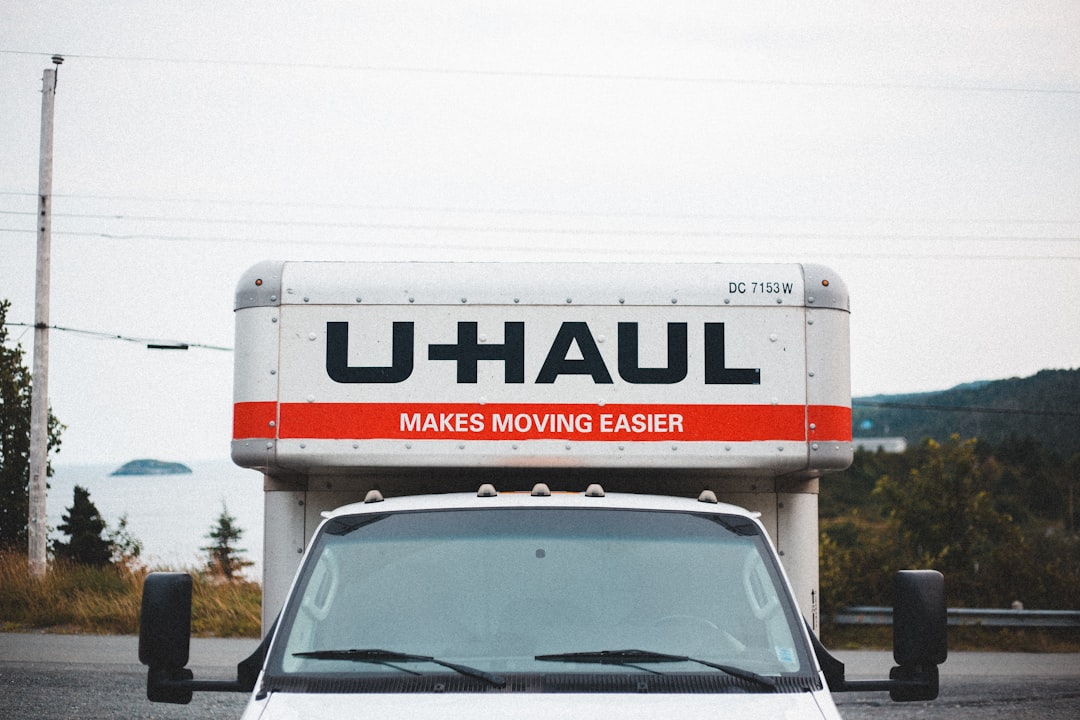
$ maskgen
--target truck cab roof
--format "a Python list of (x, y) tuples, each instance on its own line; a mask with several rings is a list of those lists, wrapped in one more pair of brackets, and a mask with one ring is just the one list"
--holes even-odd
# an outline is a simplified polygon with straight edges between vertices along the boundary
[(718, 502), (715, 493), (704, 489), (697, 498), (629, 493), (607, 493), (600, 484), (593, 484), (581, 492), (551, 491), (545, 483), (539, 483), (530, 490), (499, 491), (493, 484), (485, 483), (474, 493), (450, 493), (385, 497), (377, 490), (370, 491), (363, 502), (349, 504), (321, 513), (327, 519), (348, 515), (376, 512), (400, 512), (449, 509), (479, 509), (489, 507), (521, 507), (525, 508), (574, 507), (611, 508), (729, 514), (755, 519), (760, 515), (732, 504)]

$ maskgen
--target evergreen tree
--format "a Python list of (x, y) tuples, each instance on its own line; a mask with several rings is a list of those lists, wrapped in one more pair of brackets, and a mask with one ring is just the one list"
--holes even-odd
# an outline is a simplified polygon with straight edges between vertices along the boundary
[[(19, 343), (11, 347), (6, 317), (11, 302), (0, 300), (0, 548), (26, 552), (28, 544), (29, 484), (29, 456), (31, 401), (31, 373), (23, 363), (23, 352)], [(48, 449), (50, 453), (60, 447), (59, 435), (63, 427), (50, 413), (48, 424)], [(46, 469), (47, 477), (53, 474), (49, 465)]]
[(71, 538), (66, 544), (57, 540), (54, 544), (54, 554), (59, 559), (66, 559), (78, 564), (102, 567), (109, 564), (113, 553), (112, 543), (103, 534), (106, 529), (106, 523), (90, 499), (88, 490), (77, 485), (74, 489), (74, 503), (62, 517), (63, 521), (57, 528)]
[(223, 502), (222, 511), (215, 525), (207, 536), (214, 543), (201, 549), (208, 553), (207, 571), (211, 574), (230, 581), (236, 579), (237, 574), (245, 567), (252, 566), (253, 562), (240, 557), (246, 550), (236, 547), (236, 542), (243, 536), (243, 530), (236, 525), (236, 518), (229, 514)]
[(108, 530), (107, 534), (111, 552), (111, 563), (115, 566), (132, 570), (141, 566), (140, 556), (143, 548), (142, 542), (133, 535), (128, 528), (128, 517), (125, 512), (119, 519), (117, 528)]

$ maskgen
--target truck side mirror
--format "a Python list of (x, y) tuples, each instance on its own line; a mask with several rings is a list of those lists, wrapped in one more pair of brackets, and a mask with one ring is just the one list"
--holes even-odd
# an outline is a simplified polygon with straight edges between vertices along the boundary
[(147, 696), (151, 701), (184, 704), (191, 702), (192, 692), (190, 688), (170, 686), (170, 681), (189, 680), (194, 676), (185, 667), (189, 661), (191, 618), (192, 580), (189, 574), (156, 572), (148, 575), (145, 580), (141, 606), (139, 648), (139, 661), (148, 667)]
[(250, 692), (254, 688), (273, 634), (273, 628), (252, 654), (237, 665), (237, 679), (224, 681), (215, 680), (195, 681), (191, 670), (185, 667), (189, 660), (191, 632), (192, 577), (185, 573), (154, 572), (147, 576), (144, 585), (140, 618), (139, 659), (142, 664), (149, 666), (147, 677), (147, 698), (153, 702), (189, 704), (195, 691)]
[(947, 659), (947, 613), (943, 574), (932, 570), (907, 570), (898, 572), (894, 577), (894, 608), (893, 613), (894, 659), (898, 666), (891, 671), (890, 678), (897, 680), (918, 680), (922, 683), (911, 685), (904, 684), (890, 690), (891, 698), (896, 701), (931, 700), (938, 696), (938, 666)]
[(894, 577), (894, 606), (893, 610), (894, 660), (899, 664), (890, 671), (890, 680), (847, 680), (845, 665), (829, 653), (807, 625), (813, 647), (821, 669), (832, 692), (873, 691), (889, 691), (893, 702), (934, 700), (939, 694), (939, 678), (938, 665), (945, 662), (947, 655), (947, 614), (943, 574), (932, 570), (908, 570), (898, 572)]

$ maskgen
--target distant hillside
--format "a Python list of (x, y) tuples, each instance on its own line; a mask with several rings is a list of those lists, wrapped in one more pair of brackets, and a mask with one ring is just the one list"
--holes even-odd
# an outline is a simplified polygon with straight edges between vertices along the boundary
[(1080, 451), (1080, 369), (1066, 370), (1044, 370), (1031, 377), (969, 383), (939, 392), (904, 395), (885, 395), (853, 399), (853, 429), (855, 437), (905, 436), (910, 447), (927, 437), (942, 439), (957, 433), (963, 438), (977, 438), (993, 445), (1009, 438), (1033, 438), (1064, 461)]

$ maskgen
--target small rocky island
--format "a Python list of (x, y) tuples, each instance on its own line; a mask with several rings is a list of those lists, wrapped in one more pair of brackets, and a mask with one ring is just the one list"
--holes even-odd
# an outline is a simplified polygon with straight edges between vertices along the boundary
[(126, 463), (110, 474), (114, 476), (127, 475), (158, 475), (191, 474), (192, 470), (187, 466), (181, 463), (160, 461), (153, 459), (137, 459)]

